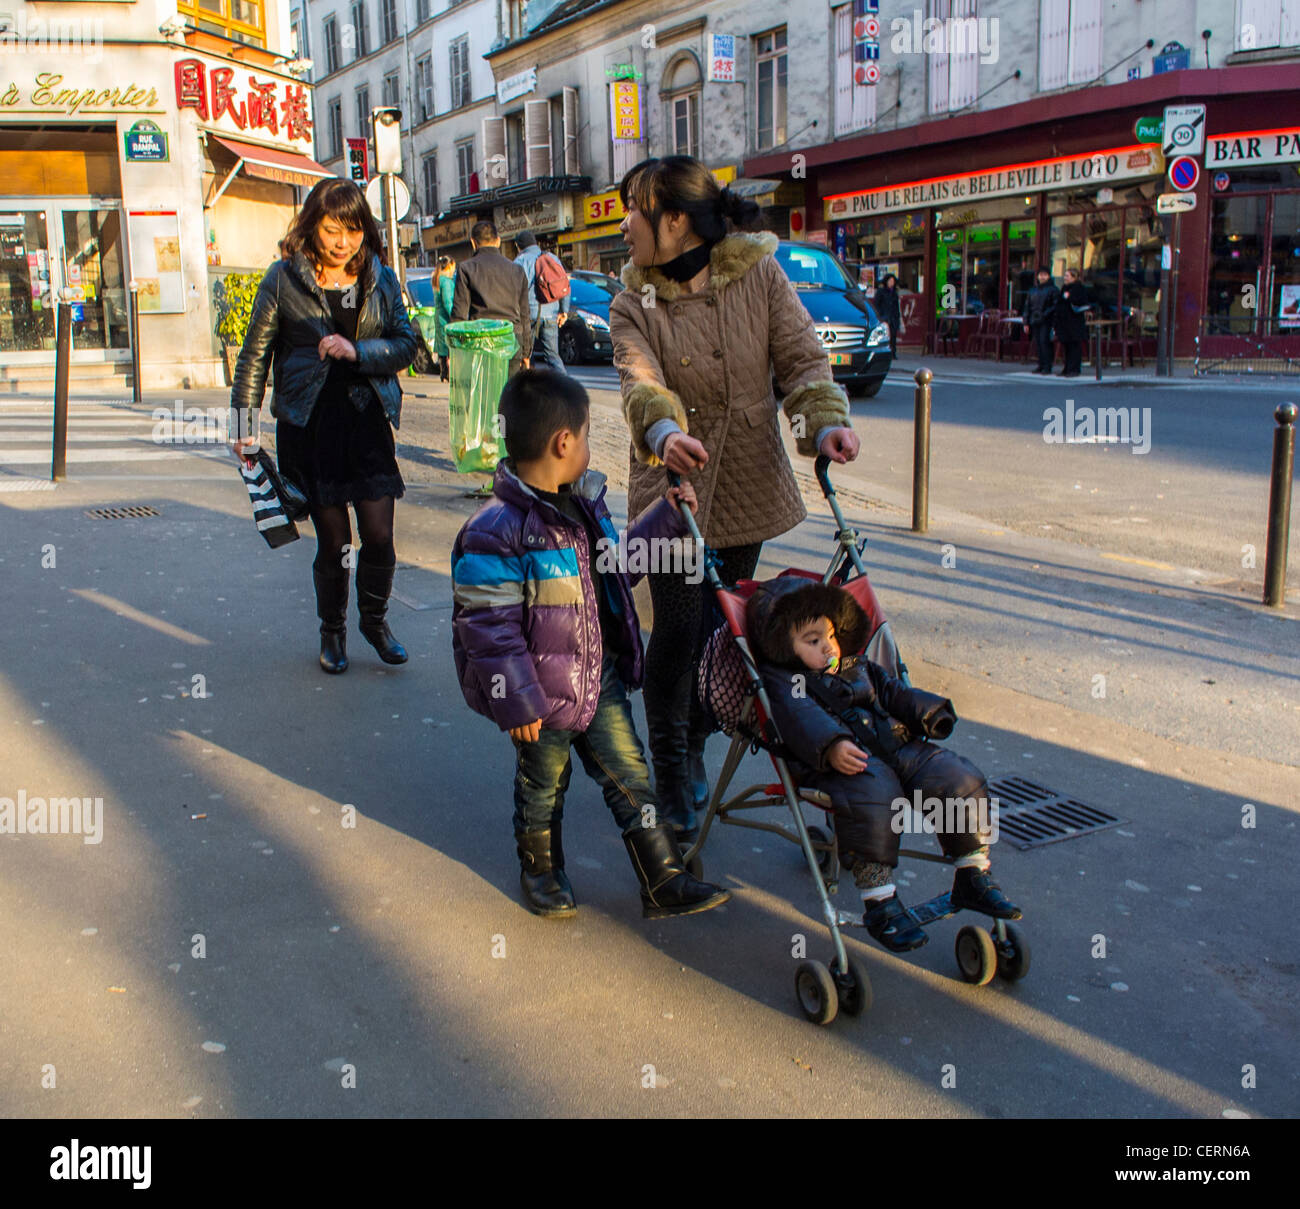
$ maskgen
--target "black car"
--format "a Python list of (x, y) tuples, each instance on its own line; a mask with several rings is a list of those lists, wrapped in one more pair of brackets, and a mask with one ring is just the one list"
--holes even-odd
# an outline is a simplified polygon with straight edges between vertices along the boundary
[(585, 361), (612, 361), (613, 350), (609, 327), (609, 311), (612, 300), (623, 288), (620, 282), (601, 273), (579, 270), (569, 274), (571, 291), (567, 321), (559, 328), (558, 339), (561, 358), (567, 364), (579, 364)]
[(830, 359), (834, 379), (856, 394), (870, 398), (879, 392), (892, 361), (888, 327), (876, 314), (858, 286), (849, 276), (835, 256), (819, 245), (782, 240), (775, 255), (813, 320), (819, 338)]

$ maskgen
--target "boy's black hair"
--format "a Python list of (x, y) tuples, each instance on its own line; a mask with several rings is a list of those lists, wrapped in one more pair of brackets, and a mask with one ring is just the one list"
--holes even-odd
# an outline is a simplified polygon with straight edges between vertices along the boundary
[(503, 435), (508, 454), (515, 461), (532, 462), (542, 457), (552, 437), (564, 428), (578, 434), (589, 417), (589, 399), (583, 386), (567, 374), (545, 369), (519, 371), (509, 379), (501, 395), (498, 409), (503, 421)]

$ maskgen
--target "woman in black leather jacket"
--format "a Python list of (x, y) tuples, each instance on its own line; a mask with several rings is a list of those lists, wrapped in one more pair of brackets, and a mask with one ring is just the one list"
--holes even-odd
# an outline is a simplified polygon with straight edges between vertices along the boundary
[[(231, 404), (236, 409), (260, 407), (269, 370), (273, 372), (272, 414), (277, 418), (276, 445), (279, 471), (307, 494), (319, 546), (313, 566), (321, 639), (320, 665), (329, 674), (346, 671), (346, 616), (350, 569), (354, 562), (348, 504), (355, 508), (362, 547), (355, 561), (360, 630), (386, 664), (405, 663), (407, 654), (388, 629), (386, 616), (396, 560), (393, 539), (395, 499), (404, 494), (392, 430), (400, 423), (401, 391), (395, 375), (414, 361), (416, 345), (395, 273), (382, 263), (380, 236), (362, 192), (355, 182), (334, 178), (314, 186), (281, 245), (283, 257), (268, 270), (257, 293), (244, 343), (235, 368)], [(236, 454), (253, 439), (235, 441)], [(236, 432), (253, 431), (242, 422)]]

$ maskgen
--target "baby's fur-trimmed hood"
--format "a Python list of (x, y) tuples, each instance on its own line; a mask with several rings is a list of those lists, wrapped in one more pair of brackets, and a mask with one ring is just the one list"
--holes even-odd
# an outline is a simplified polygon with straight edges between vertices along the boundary
[[(779, 238), (772, 232), (738, 232), (724, 237), (715, 244), (710, 253), (710, 274), (707, 289), (719, 291), (742, 277), (765, 257), (774, 253), (779, 245)], [(655, 266), (640, 268), (630, 262), (622, 269), (621, 278), (627, 290), (639, 293), (645, 284), (652, 285), (657, 296), (665, 301), (672, 301), (682, 296), (684, 292), (680, 283), (670, 280)]]
[(747, 605), (747, 632), (760, 661), (786, 668), (800, 669), (804, 666), (793, 648), (790, 631), (794, 625), (807, 619), (824, 616), (831, 620), (842, 657), (858, 655), (863, 651), (870, 637), (870, 621), (866, 613), (848, 591), (792, 574), (765, 581), (754, 592)]

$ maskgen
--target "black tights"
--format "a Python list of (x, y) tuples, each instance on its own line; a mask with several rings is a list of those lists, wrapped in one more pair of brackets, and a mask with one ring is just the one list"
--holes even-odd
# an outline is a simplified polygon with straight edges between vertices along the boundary
[[(354, 505), (361, 544), (359, 559), (372, 566), (390, 568), (395, 565), (394, 530), (394, 498), (390, 496), (375, 500), (356, 501)], [(318, 547), (314, 566), (319, 570), (345, 567), (344, 559), (345, 549), (352, 543), (352, 531), (347, 505), (314, 508), (311, 515), (317, 537)]]

